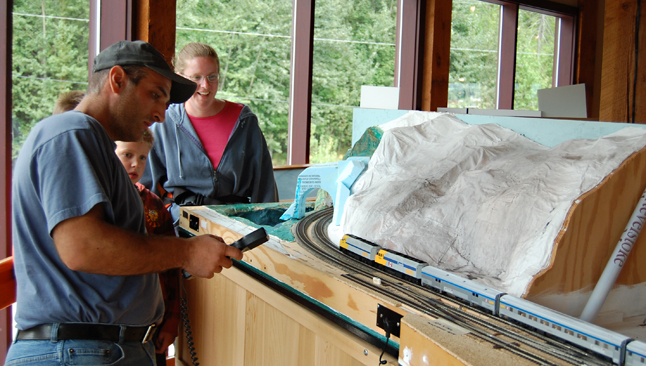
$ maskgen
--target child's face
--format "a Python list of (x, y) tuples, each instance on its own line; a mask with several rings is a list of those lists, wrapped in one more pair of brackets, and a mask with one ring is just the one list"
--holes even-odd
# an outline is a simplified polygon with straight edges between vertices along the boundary
[(115, 151), (127, 172), (133, 184), (139, 181), (145, 169), (147, 157), (150, 149), (150, 145), (143, 141), (137, 142), (125, 142), (117, 141), (116, 143), (117, 147)]

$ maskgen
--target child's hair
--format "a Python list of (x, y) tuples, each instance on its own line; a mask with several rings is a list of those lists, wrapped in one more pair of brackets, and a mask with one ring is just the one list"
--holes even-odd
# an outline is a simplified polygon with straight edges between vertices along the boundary
[(152, 148), (154, 141), (154, 136), (152, 130), (151, 131), (148, 127), (144, 132), (143, 134), (142, 141), (146, 143)]
[[(150, 148), (152, 148), (154, 141), (154, 136), (152, 131), (149, 127), (143, 132), (142, 139), (136, 142), (143, 142), (149, 145)], [(115, 143), (121, 143), (124, 141), (115, 141)]]
[(85, 92), (80, 90), (71, 91), (59, 94), (57, 101), (54, 107), (53, 114), (59, 114), (67, 111), (72, 110), (78, 105), (85, 95)]

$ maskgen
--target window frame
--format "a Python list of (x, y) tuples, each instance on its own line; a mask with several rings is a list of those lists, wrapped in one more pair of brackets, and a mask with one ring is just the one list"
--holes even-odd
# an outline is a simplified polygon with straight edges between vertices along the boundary
[[(311, 102), (314, 30), (315, 0), (293, 0), (292, 34), (292, 46), (290, 80), (288, 130), (287, 165), (309, 164), (311, 123)], [(399, 86), (400, 90), (399, 109), (420, 109), (422, 96), (423, 58), (425, 0), (397, 0), (396, 44), (395, 77), (394, 86)], [(403, 22), (404, 17), (415, 20)]]
[[(0, 260), (12, 256), (11, 209), (11, 190), (12, 174), (11, 155), (12, 133), (11, 117), (12, 85), (11, 73), (12, 69), (12, 31), (13, 23), (12, 18), (13, 0), (3, 2), (4, 6), (0, 7), (0, 17), (4, 22), (4, 26), (0, 27), (0, 90), (4, 90), (4, 98), (0, 98), (0, 115), (2, 127), (0, 131), (0, 136), (3, 146), (0, 156), (0, 168), (4, 173), (4, 178), (0, 183), (0, 231), (3, 235), (0, 239)], [(6, 355), (12, 340), (12, 306), (0, 311), (0, 363), (4, 364)]]
[(520, 1), (479, 0), (501, 6), (501, 15), (499, 41), (498, 77), (496, 81), (496, 109), (513, 109), (514, 101), (514, 90), (516, 67), (516, 52), (518, 19), (519, 9), (557, 17), (557, 28), (555, 34), (555, 48), (553, 72), (553, 83), (554, 87), (572, 85), (574, 78), (576, 28), (578, 8), (548, 1), (525, 0)]

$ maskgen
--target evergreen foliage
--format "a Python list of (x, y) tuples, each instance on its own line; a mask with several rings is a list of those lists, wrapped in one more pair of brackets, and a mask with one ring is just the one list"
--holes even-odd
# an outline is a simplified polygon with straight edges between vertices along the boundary
[(546, 15), (528, 11), (520, 10), (519, 17), (516, 64), (516, 77), (514, 99), (514, 109), (521, 110), (538, 110), (537, 89), (552, 88), (553, 65), (554, 57), (555, 24), (556, 18)]
[(88, 0), (14, 0), (13, 16), (12, 91), (12, 102), (13, 144), (12, 158), (16, 157), (22, 143), (35, 123), (51, 114), (59, 93), (75, 90), (86, 90), (88, 75), (88, 44), (89, 4)]
[[(496, 109), (496, 83), (497, 75), (499, 30), (501, 5), (476, 0), (453, 0), (448, 107), (492, 109)], [(516, 62), (514, 94), (514, 110), (538, 110), (537, 90), (552, 87), (552, 74), (554, 58), (554, 49), (556, 17), (520, 9), (519, 14), (516, 53)]]
[(496, 86), (498, 55), (499, 23), (500, 6), (475, 0), (454, 0), (453, 4), (449, 74), (449, 98), (447, 106), (453, 108), (472, 108), (494, 109), (496, 105)]
[[(177, 0), (177, 52), (187, 43), (197, 41), (206, 43), (215, 48), (221, 59), (220, 97), (233, 101), (249, 104), (258, 117), (275, 165), (282, 165), (286, 163), (292, 15), (292, 1), (281, 0), (243, 1)], [(395, 0), (323, 0), (316, 3), (312, 92), (312, 113), (310, 163), (319, 163), (339, 160), (350, 147), (351, 136), (352, 108), (359, 105), (361, 85), (375, 85), (392, 86), (394, 79), (394, 48), (396, 4)]]
[[(190, 42), (204, 42), (214, 47), (220, 56), (221, 70), (219, 96), (228, 100), (248, 104), (258, 116), (275, 165), (285, 165), (287, 151), (292, 15), (292, 0), (177, 0), (177, 51)], [(320, 0), (316, 2), (312, 91), (310, 163), (319, 163), (341, 160), (350, 147), (352, 130), (352, 108), (359, 106), (361, 85), (394, 86), (397, 0)], [(15, 0), (13, 12), (13, 154), (14, 158), (34, 123), (51, 114), (58, 93), (86, 89), (88, 73), (89, 0)], [(498, 33), (500, 6), (475, 0), (454, 0), (453, 5), (450, 71), (449, 107), (494, 108), (497, 70)], [(554, 46), (555, 18), (522, 10), (519, 14), (515, 109), (537, 109), (536, 89), (551, 87)]]

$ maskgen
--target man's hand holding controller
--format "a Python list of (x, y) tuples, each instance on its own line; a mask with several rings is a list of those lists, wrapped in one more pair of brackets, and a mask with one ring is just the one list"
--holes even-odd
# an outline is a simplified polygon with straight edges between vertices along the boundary
[(205, 234), (188, 239), (190, 247), (187, 250), (189, 251), (188, 260), (182, 271), (186, 278), (193, 276), (205, 278), (212, 278), (215, 273), (220, 273), (223, 268), (229, 268), (233, 265), (231, 258), (242, 260), (243, 256), (242, 252), (237, 248), (229, 246), (223, 242), (222, 238), (214, 235)]
[(201, 235), (188, 239), (191, 245), (189, 257), (189, 261), (182, 271), (185, 278), (197, 277), (212, 278), (215, 273), (220, 273), (223, 268), (230, 268), (233, 263), (231, 259), (242, 260), (243, 256), (243, 252), (254, 248), (266, 242), (269, 238), (264, 228), (261, 228), (243, 237), (230, 245), (225, 244), (220, 237), (213, 235)]

